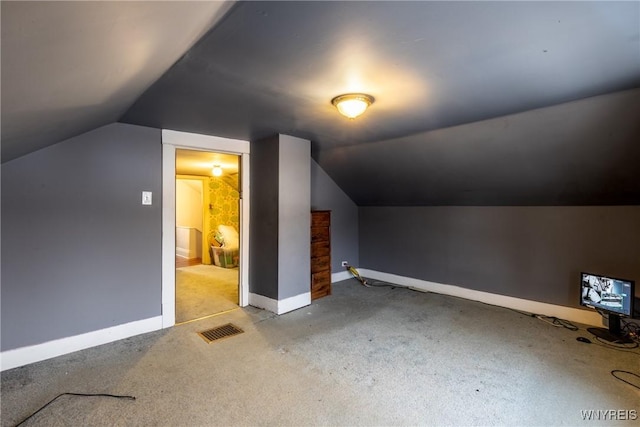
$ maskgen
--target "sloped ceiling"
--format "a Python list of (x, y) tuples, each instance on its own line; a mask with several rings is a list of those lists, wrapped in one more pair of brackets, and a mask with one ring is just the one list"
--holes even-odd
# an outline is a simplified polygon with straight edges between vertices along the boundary
[[(312, 140), (313, 156), (354, 201), (361, 205), (400, 205), (619, 204), (640, 203), (639, 143), (640, 89), (640, 2), (429, 2), (239, 2), (198, 43), (139, 97), (119, 120), (127, 123), (253, 140), (279, 132)], [(332, 96), (360, 90), (377, 98), (369, 112), (352, 122), (338, 115), (330, 103)], [(108, 46), (127, 52), (142, 37), (135, 33)], [(106, 103), (96, 108), (106, 119)], [(114, 95), (134, 93), (124, 87)], [(3, 66), (5, 9), (3, 1)], [(94, 78), (92, 82), (100, 88), (101, 79)], [(193, 30), (183, 22), (182, 31)]]
[(2, 160), (6, 161), (103, 125), (115, 122), (151, 84), (155, 81), (225, 14), (233, 2), (113, 2), (109, 1), (85, 2), (56, 2), (1, 1), (2, 25), (2, 78)]
[[(623, 204), (640, 202), (639, 143), (640, 91), (617, 96), (611, 94), (640, 87), (640, 15), (638, 3), (586, 2), (259, 2), (237, 4), (228, 16), (137, 101), (122, 119), (126, 122), (254, 140), (278, 132), (311, 139), (315, 159), (358, 205), (402, 205)], [(371, 93), (377, 100), (366, 114), (352, 122), (338, 115), (329, 102), (334, 96), (352, 91)]]

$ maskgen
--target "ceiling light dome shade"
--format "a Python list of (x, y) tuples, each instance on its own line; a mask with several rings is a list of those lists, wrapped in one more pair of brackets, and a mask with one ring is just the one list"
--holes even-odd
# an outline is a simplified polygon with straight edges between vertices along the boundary
[(212, 175), (218, 177), (222, 175), (223, 171), (221, 167), (222, 166), (216, 165), (212, 168)]
[(368, 107), (374, 102), (374, 98), (370, 95), (357, 93), (351, 93), (338, 96), (332, 99), (332, 103), (338, 110), (341, 114), (351, 119), (353, 119), (363, 114)]

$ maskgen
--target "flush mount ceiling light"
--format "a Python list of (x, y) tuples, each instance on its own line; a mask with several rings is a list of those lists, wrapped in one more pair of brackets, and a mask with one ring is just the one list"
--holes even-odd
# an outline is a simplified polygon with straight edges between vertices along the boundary
[(221, 166), (217, 165), (214, 165), (213, 169), (212, 167), (212, 172), (213, 176), (217, 177), (221, 176), (223, 172)]
[(374, 98), (370, 95), (359, 93), (352, 93), (340, 95), (332, 99), (331, 103), (336, 107), (341, 114), (350, 119), (354, 119), (364, 113), (367, 108), (374, 102)]

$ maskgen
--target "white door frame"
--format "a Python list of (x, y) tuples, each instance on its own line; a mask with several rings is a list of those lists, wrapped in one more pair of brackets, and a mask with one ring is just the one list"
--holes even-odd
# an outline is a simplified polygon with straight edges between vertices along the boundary
[(248, 305), (249, 289), (249, 220), (250, 198), (249, 174), (250, 156), (250, 145), (249, 141), (231, 139), (163, 129), (162, 134), (163, 155), (162, 162), (162, 327), (166, 328), (175, 325), (175, 230), (176, 226), (175, 209), (176, 148), (220, 152), (238, 155), (241, 159), (240, 224), (239, 306), (244, 307)]

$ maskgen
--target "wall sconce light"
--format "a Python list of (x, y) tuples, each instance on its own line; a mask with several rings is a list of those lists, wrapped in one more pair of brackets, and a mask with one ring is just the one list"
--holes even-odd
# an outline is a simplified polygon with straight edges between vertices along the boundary
[(212, 175), (216, 177), (218, 177), (222, 175), (223, 173), (221, 166), (217, 165), (213, 165), (215, 166), (212, 169)]
[(341, 114), (350, 119), (354, 119), (364, 113), (369, 106), (374, 102), (374, 98), (370, 95), (359, 93), (352, 93), (340, 95), (332, 99), (331, 103), (336, 107)]

